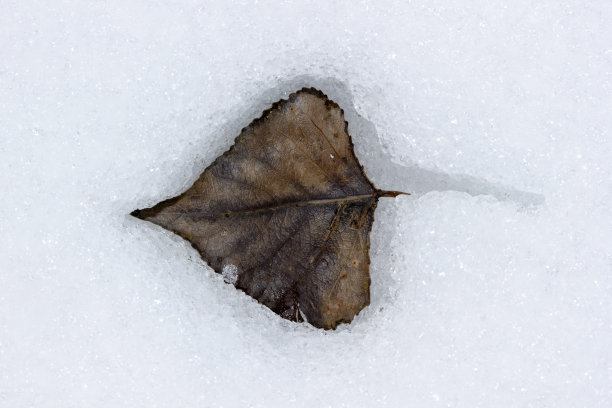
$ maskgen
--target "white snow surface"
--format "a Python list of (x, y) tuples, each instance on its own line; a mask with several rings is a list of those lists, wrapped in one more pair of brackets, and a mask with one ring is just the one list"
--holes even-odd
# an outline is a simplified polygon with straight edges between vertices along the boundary
[[(334, 2), (52, 1), (3, 1), (0, 17), (0, 407), (608, 407), (612, 405), (612, 6), (609, 1), (480, 1)], [(413, 195), (381, 200), (371, 238), (372, 303), (351, 323), (331, 332), (284, 320), (233, 287), (207, 267), (187, 241), (127, 214), (184, 191), (213, 159), (228, 148), (239, 131), (275, 101), (304, 86), (316, 86), (344, 107), (359, 159), (378, 188), (411, 191)]]

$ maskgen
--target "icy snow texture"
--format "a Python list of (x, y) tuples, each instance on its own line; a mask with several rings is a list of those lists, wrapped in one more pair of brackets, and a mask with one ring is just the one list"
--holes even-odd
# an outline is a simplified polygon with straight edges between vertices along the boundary
[(238, 270), (236, 266), (232, 264), (229, 264), (224, 266), (222, 270), (222, 274), (224, 282), (228, 283), (233, 284), (237, 281), (238, 275)]
[[(131, 1), (8, 1), (3, 1), (0, 19), (0, 402), (1, 407), (155, 407), (395, 406), (414, 407), (612, 407), (612, 99), (612, 5), (605, 1), (485, 1), (339, 2), (259, 3)], [(232, 287), (203, 264), (189, 244), (166, 231), (128, 216), (129, 212), (182, 192), (249, 122), (273, 102), (304, 86), (317, 86), (345, 108), (359, 158), (378, 188), (413, 191), (413, 196), (381, 200), (372, 235), (372, 304), (349, 325), (331, 333), (285, 321)]]

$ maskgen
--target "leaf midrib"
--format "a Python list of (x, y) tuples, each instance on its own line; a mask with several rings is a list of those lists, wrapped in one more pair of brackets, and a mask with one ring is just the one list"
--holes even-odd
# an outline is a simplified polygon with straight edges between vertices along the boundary
[(227, 211), (221, 214), (222, 216), (229, 217), (234, 216), (255, 214), (283, 209), (314, 206), (321, 206), (331, 204), (341, 204), (349, 202), (358, 201), (375, 198), (378, 197), (377, 191), (369, 194), (354, 195), (336, 198), (310, 200), (291, 202), (257, 208), (234, 211)]

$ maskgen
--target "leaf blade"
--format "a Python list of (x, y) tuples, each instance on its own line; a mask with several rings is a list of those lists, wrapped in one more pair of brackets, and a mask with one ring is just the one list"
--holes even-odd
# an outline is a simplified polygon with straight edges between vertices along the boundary
[(242, 131), (231, 148), (212, 163), (189, 189), (179, 196), (161, 202), (152, 208), (134, 211), (133, 215), (159, 225), (187, 239), (214, 270), (220, 273), (229, 265), (239, 271), (235, 286), (284, 317), (295, 321), (304, 317), (316, 327), (332, 329), (342, 322), (350, 322), (359, 311), (369, 304), (369, 235), (378, 198), (396, 193), (377, 190), (367, 177), (355, 155), (342, 109), (318, 90), (304, 89), (275, 104)]

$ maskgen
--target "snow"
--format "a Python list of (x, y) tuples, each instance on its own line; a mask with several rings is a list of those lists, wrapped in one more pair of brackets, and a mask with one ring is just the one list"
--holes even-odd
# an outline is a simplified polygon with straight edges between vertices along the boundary
[(232, 264), (228, 264), (223, 267), (222, 272), (223, 279), (225, 283), (233, 284), (237, 281), (238, 275), (238, 267)]
[[(341, 406), (466, 407), (612, 407), (612, 141), (612, 27), (612, 4), (602, 1), (516, 1), (304, 2), (136, 1), (4, 2), (0, 26), (0, 407), (204, 406), (209, 407)], [(204, 265), (188, 242), (127, 214), (182, 192), (215, 157), (227, 149), (238, 132), (270, 104), (305, 85), (320, 88), (345, 109), (358, 156), (377, 188), (414, 193), (380, 201), (372, 234), (372, 303), (351, 323), (331, 333), (286, 321), (235, 289)]]

